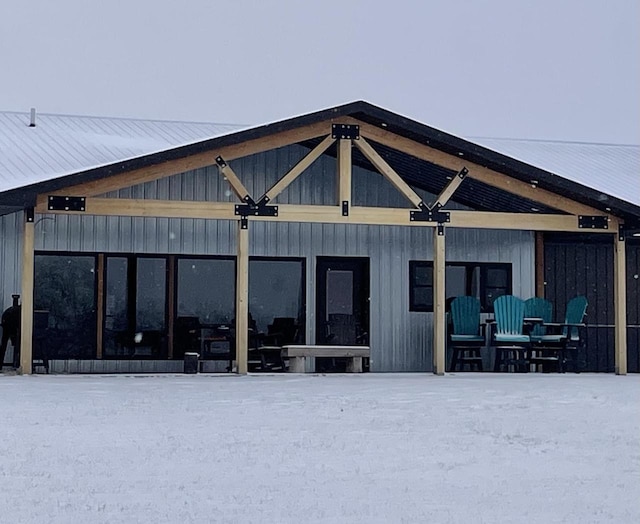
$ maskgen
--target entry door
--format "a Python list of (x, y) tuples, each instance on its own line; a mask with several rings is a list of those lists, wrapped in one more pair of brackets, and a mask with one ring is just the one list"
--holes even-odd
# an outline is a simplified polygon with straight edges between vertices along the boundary
[(369, 321), (369, 258), (318, 257), (316, 269), (316, 343), (334, 345), (368, 345)]

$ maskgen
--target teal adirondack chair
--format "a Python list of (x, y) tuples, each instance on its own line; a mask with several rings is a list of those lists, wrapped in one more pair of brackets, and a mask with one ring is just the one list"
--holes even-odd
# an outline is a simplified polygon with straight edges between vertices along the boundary
[(535, 323), (529, 333), (531, 342), (536, 342), (547, 333), (547, 329), (544, 324), (551, 322), (553, 315), (553, 304), (544, 298), (534, 297), (525, 301), (525, 317), (530, 318), (541, 318), (543, 323)]
[(456, 367), (464, 371), (464, 365), (468, 364), (471, 371), (474, 367), (479, 371), (483, 371), (481, 349), (485, 344), (485, 338), (481, 331), (480, 316), (480, 302), (476, 297), (466, 296), (458, 296), (451, 302), (450, 311), (452, 323), (452, 332), (450, 336), (450, 345), (452, 352), (451, 371), (456, 371)]
[[(588, 302), (585, 296), (576, 296), (570, 300), (567, 304), (564, 322), (560, 323), (545, 322), (545, 327), (548, 332), (539, 338), (538, 344), (549, 350), (553, 350), (557, 352), (559, 363), (559, 371), (564, 372), (567, 362), (571, 361), (577, 372), (579, 363), (576, 358), (576, 354), (580, 346), (580, 328), (584, 326), (584, 318), (586, 314)], [(554, 334), (549, 332), (555, 328), (558, 332)], [(571, 355), (571, 359), (566, 358)]]
[(536, 323), (530, 326), (529, 334), (531, 341), (531, 345), (528, 359), (530, 363), (542, 366), (542, 371), (549, 371), (549, 365), (554, 365), (558, 371), (561, 371), (561, 361), (558, 348), (554, 347), (560, 339), (555, 335), (548, 335), (547, 325), (551, 322), (553, 314), (553, 304), (548, 300), (538, 297), (534, 297), (525, 301), (525, 317), (542, 319), (542, 323)]
[(529, 336), (523, 332), (525, 309), (524, 301), (517, 297), (510, 295), (502, 295), (493, 302), (496, 327), (493, 338), (496, 351), (494, 371), (499, 371), (503, 365), (516, 364), (520, 370), (526, 371), (527, 362), (527, 353), (531, 341)]

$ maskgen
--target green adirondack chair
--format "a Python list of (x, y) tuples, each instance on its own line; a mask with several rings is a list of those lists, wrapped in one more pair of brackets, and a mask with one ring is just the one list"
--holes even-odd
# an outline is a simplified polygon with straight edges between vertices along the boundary
[(526, 299), (525, 304), (525, 318), (538, 318), (542, 319), (542, 323), (537, 323), (533, 325), (529, 333), (531, 342), (536, 342), (547, 333), (547, 329), (544, 324), (551, 322), (553, 315), (553, 304), (549, 301), (543, 298), (537, 297)]
[(481, 328), (480, 317), (480, 302), (476, 297), (466, 296), (458, 296), (451, 302), (450, 311), (452, 323), (452, 332), (450, 336), (450, 347), (452, 351), (451, 371), (455, 371), (458, 366), (460, 371), (464, 370), (464, 365), (468, 364), (471, 371), (474, 367), (479, 371), (483, 371), (481, 350), (485, 343), (485, 338)]
[(531, 341), (529, 335), (525, 334), (523, 330), (524, 325), (525, 305), (523, 299), (510, 295), (504, 295), (497, 298), (494, 302), (495, 328), (493, 339), (496, 352), (495, 356), (494, 371), (500, 371), (501, 366), (516, 365), (518, 370), (526, 372), (528, 364), (528, 351)]
[[(534, 297), (525, 301), (525, 317), (542, 319), (542, 323), (535, 323), (529, 326), (529, 334), (531, 341), (531, 345), (528, 359), (531, 364), (542, 366), (542, 371), (549, 371), (549, 366), (554, 365), (559, 372), (561, 369), (561, 362), (558, 349), (553, 346), (559, 342), (561, 337), (558, 335), (549, 335), (547, 327), (552, 320), (553, 312), (553, 304), (548, 300), (538, 297)], [(550, 348), (549, 346), (551, 341), (553, 341)]]
[[(565, 372), (567, 363), (571, 362), (575, 371), (579, 371), (578, 366), (585, 363), (578, 361), (577, 354), (581, 345), (580, 328), (585, 327), (584, 320), (588, 305), (587, 297), (581, 296), (576, 296), (570, 300), (567, 304), (564, 322), (560, 323), (545, 322), (545, 326), (547, 333), (540, 337), (538, 344), (550, 351), (554, 351), (557, 353), (559, 362), (559, 371)], [(557, 333), (550, 333), (555, 329)]]

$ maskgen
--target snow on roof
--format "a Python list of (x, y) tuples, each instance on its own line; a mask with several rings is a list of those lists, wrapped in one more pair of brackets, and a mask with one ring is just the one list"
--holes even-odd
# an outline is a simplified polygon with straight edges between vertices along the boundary
[(640, 145), (601, 144), (577, 142), (512, 139), (482, 138), (470, 138), (471, 141), (495, 151), (545, 170), (601, 192), (631, 203), (640, 206)]
[(36, 114), (36, 127), (29, 127), (30, 113), (14, 112), (0, 112), (0, 192), (5, 191), (133, 158), (224, 135), (243, 127), (229, 124), (178, 122), (121, 118), (95, 117), (46, 114)]

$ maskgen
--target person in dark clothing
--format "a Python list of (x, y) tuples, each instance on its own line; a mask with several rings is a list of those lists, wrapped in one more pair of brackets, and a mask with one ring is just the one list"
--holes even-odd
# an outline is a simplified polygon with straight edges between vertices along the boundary
[(19, 295), (12, 295), (13, 302), (11, 306), (4, 311), (1, 318), (2, 332), (2, 337), (0, 345), (0, 371), (4, 365), (5, 353), (10, 340), (13, 347), (13, 367), (17, 368), (19, 365), (19, 335), (21, 316), (21, 307), (18, 302)]

